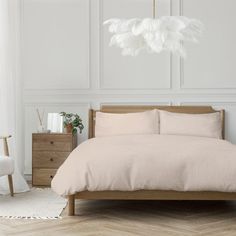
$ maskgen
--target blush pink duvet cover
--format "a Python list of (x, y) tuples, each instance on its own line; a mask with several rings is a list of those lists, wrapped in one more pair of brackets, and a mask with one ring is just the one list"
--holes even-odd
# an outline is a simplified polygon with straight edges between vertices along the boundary
[(211, 138), (169, 135), (161, 135), (151, 134), (149, 135), (132, 135), (94, 138), (86, 141), (77, 147), (70, 155), (60, 168), (52, 181), (52, 187), (55, 192), (63, 196), (86, 190), (93, 191), (116, 190), (124, 191), (143, 190), (165, 190), (188, 191), (213, 191), (236, 192), (236, 146), (227, 141)]

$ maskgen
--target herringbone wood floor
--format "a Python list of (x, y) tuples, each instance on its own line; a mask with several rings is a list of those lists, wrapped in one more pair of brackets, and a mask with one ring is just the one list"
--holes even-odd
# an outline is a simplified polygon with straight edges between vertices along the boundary
[(215, 236), (236, 235), (236, 202), (228, 201), (219, 202), (219, 201), (210, 202), (190, 201), (169, 201), (103, 201), (77, 201), (76, 207), (77, 209), (77, 216), (73, 217), (66, 216), (66, 209), (63, 213), (63, 219), (59, 220), (10, 220), (0, 219), (0, 236), (7, 235), (27, 236), (31, 235), (38, 236), (49, 236), (54, 235), (59, 236), (64, 235), (72, 236), (76, 235), (83, 236), (95, 236), (99, 235), (104, 236), (142, 236), (140, 235), (150, 236), (154, 235), (161, 236)]

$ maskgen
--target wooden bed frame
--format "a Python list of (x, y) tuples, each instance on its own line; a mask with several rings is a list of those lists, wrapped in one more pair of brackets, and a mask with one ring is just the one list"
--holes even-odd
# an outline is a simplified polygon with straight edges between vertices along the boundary
[[(99, 191), (93, 192), (85, 191), (77, 193), (73, 195), (68, 195), (69, 203), (68, 215), (73, 216), (75, 212), (75, 199), (100, 200), (236, 200), (236, 193), (216, 192), (208, 192), (204, 191), (192, 192), (165, 191), (155, 190), (139, 190), (137, 191)], [(224, 128), (225, 114), (224, 110), (216, 111), (212, 107), (208, 106), (102, 106), (101, 110), (102, 112), (115, 113), (141, 112), (148, 110), (157, 109), (180, 113), (199, 114), (218, 112), (222, 113), (221, 114), (222, 120), (222, 136), (224, 139)], [(93, 138), (95, 133), (95, 126), (96, 110), (89, 110), (89, 138)]]

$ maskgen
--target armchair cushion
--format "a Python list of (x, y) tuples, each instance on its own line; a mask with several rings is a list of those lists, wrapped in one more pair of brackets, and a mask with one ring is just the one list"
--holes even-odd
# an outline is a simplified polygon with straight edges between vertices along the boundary
[(9, 175), (13, 174), (14, 170), (14, 161), (12, 157), (0, 156), (0, 177), (5, 175)]

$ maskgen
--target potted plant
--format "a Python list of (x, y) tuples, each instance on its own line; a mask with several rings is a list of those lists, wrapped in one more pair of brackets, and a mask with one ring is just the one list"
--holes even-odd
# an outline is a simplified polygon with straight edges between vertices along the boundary
[(63, 123), (64, 127), (65, 128), (67, 133), (71, 133), (76, 134), (77, 132), (77, 127), (80, 131), (81, 134), (84, 127), (83, 122), (82, 124), (82, 120), (78, 114), (69, 113), (63, 112), (60, 113), (60, 114), (63, 118), (64, 119)]

